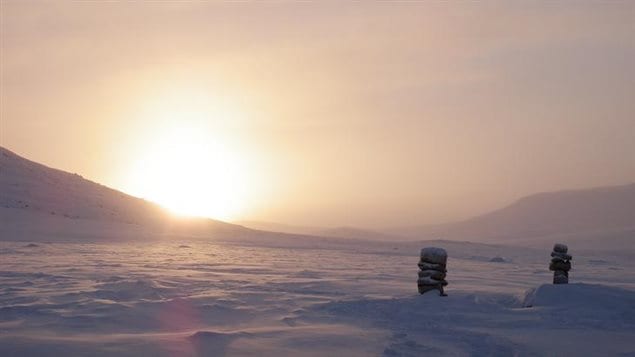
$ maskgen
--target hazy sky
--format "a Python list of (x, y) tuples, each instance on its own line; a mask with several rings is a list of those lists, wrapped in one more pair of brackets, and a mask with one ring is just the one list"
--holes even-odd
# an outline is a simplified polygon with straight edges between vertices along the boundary
[[(101, 2), (2, 1), (1, 145), (29, 158), (153, 200), (184, 198), (181, 205), (196, 207), (215, 201), (217, 205), (207, 211), (227, 220), (251, 219), (302, 225), (351, 225), (371, 227), (423, 224), (458, 219), (505, 204), (525, 194), (541, 191), (635, 182), (635, 1), (465, 2), (293, 3)], [(207, 182), (212, 189), (200, 190)]]

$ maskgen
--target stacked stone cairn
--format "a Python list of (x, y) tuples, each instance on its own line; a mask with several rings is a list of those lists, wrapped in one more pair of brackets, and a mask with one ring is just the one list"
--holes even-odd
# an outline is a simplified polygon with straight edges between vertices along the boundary
[(420, 255), (418, 278), (417, 284), (419, 293), (423, 294), (428, 291), (433, 290), (438, 290), (441, 296), (447, 296), (444, 292), (444, 286), (448, 285), (445, 279), (446, 275), (447, 252), (443, 248), (428, 247), (422, 249)]
[(571, 268), (571, 264), (572, 256), (568, 254), (568, 247), (564, 244), (558, 243), (554, 245), (551, 255), (552, 258), (549, 266), (549, 270), (554, 271), (553, 284), (568, 284), (568, 273)]

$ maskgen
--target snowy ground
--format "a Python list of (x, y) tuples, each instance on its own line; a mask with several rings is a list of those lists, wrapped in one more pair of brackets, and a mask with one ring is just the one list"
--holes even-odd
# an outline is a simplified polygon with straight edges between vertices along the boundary
[[(0, 242), (0, 356), (84, 355), (88, 356), (297, 355), (355, 356), (490, 355), (536, 355), (635, 356), (635, 262), (632, 255), (581, 254), (570, 246), (575, 261), (569, 286), (550, 286), (551, 274), (547, 269), (550, 246), (540, 250), (455, 243), (446, 243), (450, 254), (447, 299), (429, 293), (420, 297), (416, 292), (418, 244), (388, 244), (354, 243), (322, 249), (312, 247), (280, 248), (249, 244), (205, 243), (200, 242), (91, 244)], [(488, 262), (494, 256), (502, 256), (507, 262)]]

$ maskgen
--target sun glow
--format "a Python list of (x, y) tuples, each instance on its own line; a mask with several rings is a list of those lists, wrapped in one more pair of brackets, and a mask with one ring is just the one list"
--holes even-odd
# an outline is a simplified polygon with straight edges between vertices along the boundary
[(179, 215), (200, 216), (232, 221), (246, 207), (250, 176), (243, 155), (223, 138), (221, 130), (214, 130), (213, 121), (226, 114), (218, 111), (214, 113), (205, 108), (189, 105), (169, 106), (164, 101), (154, 112), (146, 115), (152, 117), (151, 124), (138, 132), (144, 132), (140, 143), (136, 143), (137, 151), (133, 164), (127, 173), (126, 185), (130, 193), (157, 203)]

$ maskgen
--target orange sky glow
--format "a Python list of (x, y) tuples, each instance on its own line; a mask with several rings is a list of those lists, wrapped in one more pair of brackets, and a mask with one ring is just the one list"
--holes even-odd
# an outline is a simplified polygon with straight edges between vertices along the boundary
[(30, 2), (2, 0), (0, 144), (37, 162), (72, 172), (120, 190), (158, 202), (176, 212), (231, 220), (256, 220), (315, 226), (347, 225), (377, 227), (434, 223), (463, 218), (503, 205), (523, 195), (543, 191), (635, 182), (635, 2), (491, 2), (352, 3)]

